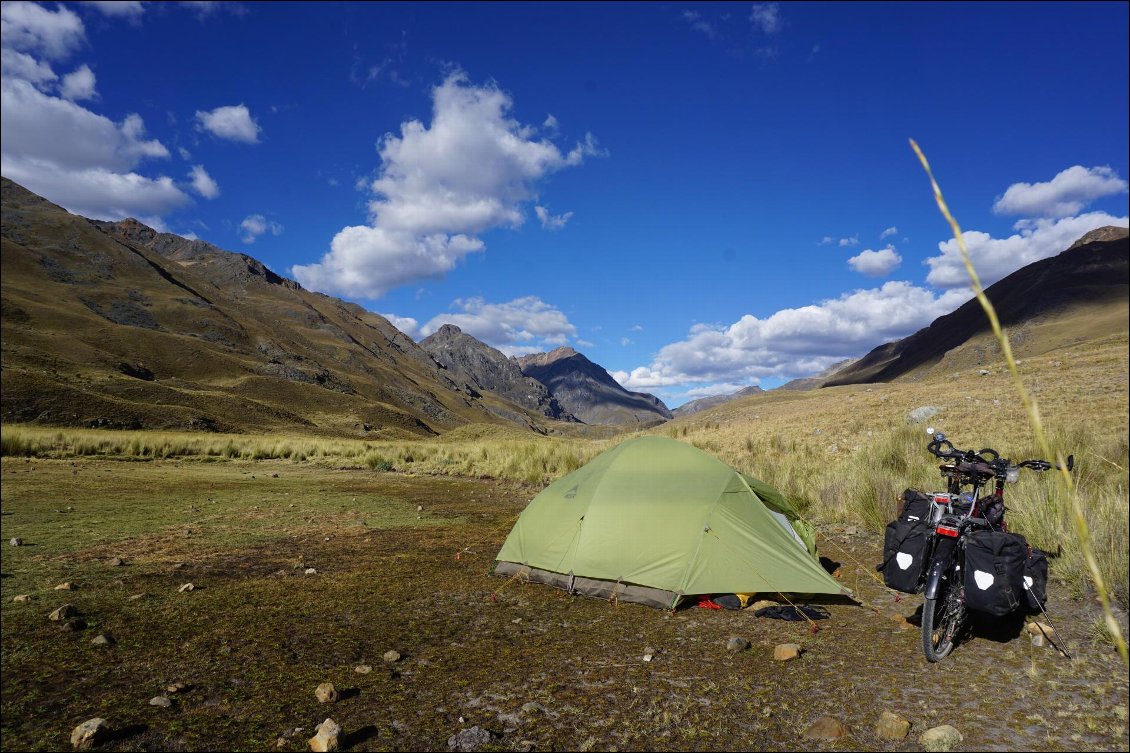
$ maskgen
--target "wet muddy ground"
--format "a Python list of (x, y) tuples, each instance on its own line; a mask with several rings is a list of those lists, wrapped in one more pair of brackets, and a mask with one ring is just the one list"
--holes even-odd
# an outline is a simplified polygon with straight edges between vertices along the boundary
[[(1095, 629), (1096, 605), (1066, 597), (1052, 582), (1048, 613), (1072, 657), (1032, 644), (1019, 623), (1005, 630), (980, 627), (941, 664), (927, 663), (913, 622), (921, 597), (896, 597), (874, 575), (882, 534), (822, 527), (820, 547), (859, 602), (826, 603), (830, 618), (813, 625), (756, 617), (752, 612), (685, 608), (673, 612), (577, 597), (549, 587), (490, 577), (489, 566), (519, 512), (538, 489), (498, 481), (409, 476), (286, 464), (4, 460), (1, 469), (4, 542), (20, 536), (23, 546), (3, 545), (2, 744), (3, 750), (68, 750), (71, 729), (91, 717), (105, 717), (114, 735), (98, 746), (104, 750), (305, 750), (316, 725), (329, 716), (342, 726), (345, 750), (447, 750), (460, 732), (480, 727), (479, 750), (921, 750), (920, 735), (946, 723), (962, 733), (961, 750), (1126, 750), (1128, 693), (1126, 666)], [(905, 741), (885, 740), (873, 729), (882, 711), (897, 713), (913, 724)], [(834, 716), (850, 729), (838, 742), (805, 739), (803, 732), (822, 716)], [(64, 603), (75, 605), (81, 624), (73, 631), (46, 616)], [(802, 645), (800, 658), (774, 662), (772, 649), (782, 642)], [(329, 705), (315, 699), (316, 687), (332, 682), (342, 697)], [(731, 637), (747, 638), (750, 649), (727, 651)], [(113, 637), (110, 647), (91, 644), (99, 633)], [(148, 705), (160, 694), (171, 699), (167, 708)], [(78, 585), (75, 591), (54, 590), (64, 580)]]

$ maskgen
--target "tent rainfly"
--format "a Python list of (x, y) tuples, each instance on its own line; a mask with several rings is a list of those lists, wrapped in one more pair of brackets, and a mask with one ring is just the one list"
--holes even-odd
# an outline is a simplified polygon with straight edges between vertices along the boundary
[(553, 585), (574, 593), (673, 609), (688, 595), (738, 593), (851, 594), (822, 567), (815, 551), (814, 530), (777, 490), (736, 470), (691, 445), (672, 439), (649, 436), (628, 440), (596, 457), (583, 467), (555, 481), (535, 497), (523, 511), (496, 557), (493, 574)]

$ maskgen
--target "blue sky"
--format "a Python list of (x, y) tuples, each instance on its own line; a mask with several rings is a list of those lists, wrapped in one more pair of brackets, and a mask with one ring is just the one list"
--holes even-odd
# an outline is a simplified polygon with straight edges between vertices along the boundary
[(1057, 253), (1094, 226), (1128, 223), (1128, 5), (1124, 3), (145, 3), (3, 3), (2, 174), (79, 214), (108, 220), (132, 215), (156, 227), (254, 256), (309, 288), (359, 302), (418, 339), (449, 321), (511, 355), (570, 345), (605, 367), (629, 388), (657, 394), (670, 405), (756, 383), (768, 389), (915, 331), (969, 299), (968, 283), (908, 138), (924, 149), (987, 284), (1030, 262)]

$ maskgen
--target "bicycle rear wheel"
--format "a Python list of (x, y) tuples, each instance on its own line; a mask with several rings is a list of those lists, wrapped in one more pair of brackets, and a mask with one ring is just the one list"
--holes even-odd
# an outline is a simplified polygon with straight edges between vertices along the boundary
[(961, 585), (949, 585), (944, 582), (936, 599), (925, 599), (922, 616), (922, 643), (925, 656), (931, 662), (937, 662), (949, 655), (958, 639), (961, 630), (965, 622), (966, 613)]

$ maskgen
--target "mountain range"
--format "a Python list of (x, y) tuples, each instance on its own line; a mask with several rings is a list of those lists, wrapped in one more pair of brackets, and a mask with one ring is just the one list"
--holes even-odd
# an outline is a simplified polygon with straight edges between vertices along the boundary
[[(0, 185), (2, 259), (0, 301), (3, 388), (0, 411), (3, 421), (118, 428), (183, 429), (246, 432), (292, 431), (377, 438), (431, 436), (468, 423), (515, 424), (541, 433), (582, 431), (592, 423), (642, 428), (762, 393), (758, 386), (690, 402), (673, 412), (656, 396), (626, 390), (602, 367), (571, 348), (511, 358), (449, 324), (417, 343), (382, 317), (349, 302), (306, 290), (249, 256), (153, 229), (133, 219), (105, 223), (74, 215), (2, 177)], [(1128, 245), (1126, 228), (1102, 228), (1086, 235), (1062, 253), (1019, 269), (987, 289), (1019, 356), (1037, 355), (1128, 330)], [(973, 299), (915, 334), (834, 366), (826, 373), (784, 384), (780, 389), (807, 389), (847, 384), (915, 379), (940, 371), (961, 371), (995, 357), (998, 349), (980, 305)]]
[[(518, 362), (449, 326), (419, 345), (384, 318), (351, 303), (307, 290), (247, 255), (226, 251), (206, 242), (157, 231), (133, 219), (105, 223), (74, 215), (3, 177), (0, 181), (2, 261), (2, 354), (3, 390), (0, 413), (4, 421), (103, 427), (235, 431), (300, 431), (379, 438), (433, 435), (470, 422), (510, 423), (545, 433), (577, 423), (577, 417), (543, 385), (523, 374)], [(630, 420), (621, 403), (635, 399), (656, 407), (658, 421), (670, 415), (657, 399), (626, 391), (586, 358), (574, 383), (596, 378), (600, 385), (586, 391), (592, 400), (611, 399), (612, 407), (583, 403), (570, 391), (570, 403), (591, 420)]]

